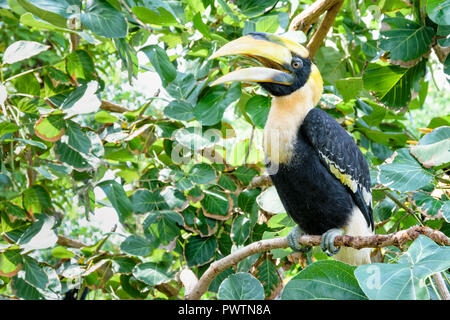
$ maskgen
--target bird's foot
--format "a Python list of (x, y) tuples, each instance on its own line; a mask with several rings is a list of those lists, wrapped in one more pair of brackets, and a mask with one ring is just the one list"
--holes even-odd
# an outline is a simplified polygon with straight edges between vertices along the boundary
[(312, 247), (306, 247), (299, 245), (298, 241), (300, 236), (304, 234), (304, 233), (297, 224), (289, 233), (287, 236), (287, 242), (289, 247), (295, 252), (301, 252), (306, 253), (310, 251)]
[(344, 235), (344, 231), (341, 229), (335, 228), (333, 228), (322, 234), (321, 244), (320, 246), (323, 252), (324, 251), (329, 257), (338, 253), (340, 249), (340, 247), (335, 247), (334, 245), (334, 241), (336, 236)]

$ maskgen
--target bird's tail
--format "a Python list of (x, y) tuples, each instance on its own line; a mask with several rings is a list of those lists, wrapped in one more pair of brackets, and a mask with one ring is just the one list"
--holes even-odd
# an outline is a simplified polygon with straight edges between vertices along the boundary
[[(348, 247), (341, 247), (340, 251), (334, 256), (335, 259), (351, 265), (358, 265), (367, 264), (371, 263), (370, 257), (371, 253), (371, 248), (356, 249)], [(346, 235), (355, 236), (368, 236), (373, 235), (373, 232), (368, 225), (364, 217), (359, 208), (356, 205), (352, 212), (351, 217), (347, 225), (344, 229)]]

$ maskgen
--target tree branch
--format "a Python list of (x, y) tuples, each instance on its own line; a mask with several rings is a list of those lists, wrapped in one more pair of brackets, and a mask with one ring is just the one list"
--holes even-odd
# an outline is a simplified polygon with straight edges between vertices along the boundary
[[(254, 254), (268, 251), (273, 249), (288, 248), (287, 241), (285, 237), (282, 238), (268, 239), (255, 242), (219, 260), (212, 263), (191, 290), (185, 289), (185, 299), (190, 300), (198, 300), (208, 289), (210, 284), (217, 275), (236, 264), (240, 261)], [(418, 226), (414, 226), (406, 230), (402, 230), (388, 235), (377, 235), (362, 237), (354, 237), (346, 235), (335, 237), (334, 246), (344, 246), (358, 249), (365, 248), (379, 248), (389, 246), (399, 246), (409, 241), (415, 240), (420, 235), (424, 235), (441, 245), (450, 245), (450, 240), (446, 235), (439, 231), (426, 227)], [(321, 241), (321, 236), (315, 235), (304, 235), (299, 238), (299, 244), (309, 246), (319, 246)]]
[(294, 18), (291, 23), (289, 29), (291, 31), (301, 30), (301, 31), (305, 32), (310, 29), (311, 24), (315, 23), (324, 12), (328, 10), (334, 5), (341, 0), (318, 0), (311, 5)]
[(290, 31), (300, 30), (304, 32), (310, 29), (311, 25), (316, 22), (323, 13), (327, 12), (319, 27), (310, 40), (307, 46), (309, 48), (311, 57), (312, 59), (322, 43), (333, 23), (344, 1), (345, 0), (318, 0), (298, 15), (293, 19), (289, 28)]

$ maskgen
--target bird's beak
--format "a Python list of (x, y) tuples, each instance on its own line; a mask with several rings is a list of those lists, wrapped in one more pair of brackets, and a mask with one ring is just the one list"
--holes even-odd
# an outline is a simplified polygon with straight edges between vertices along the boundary
[(265, 33), (251, 33), (228, 43), (222, 47), (211, 56), (210, 59), (228, 55), (240, 55), (253, 58), (259, 61), (265, 67), (254, 67), (243, 69), (239, 69), (223, 76), (210, 84), (212, 86), (232, 81), (257, 82), (271, 82), (286, 85), (290, 85), (294, 82), (293, 71), (291, 66), (292, 56), (293, 53), (305, 58), (309, 56), (309, 51), (299, 44), (289, 39), (274, 35)]

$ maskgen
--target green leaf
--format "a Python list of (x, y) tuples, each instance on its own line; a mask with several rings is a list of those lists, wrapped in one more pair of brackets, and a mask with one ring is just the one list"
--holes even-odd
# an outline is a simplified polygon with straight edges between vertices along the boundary
[(130, 216), (133, 210), (132, 204), (130, 200), (127, 196), (124, 190), (122, 185), (113, 180), (109, 180), (101, 182), (97, 185), (104, 191), (108, 199), (118, 214), (120, 222), (124, 222), (125, 219)]
[(16, 296), (20, 297), (25, 300), (43, 300), (44, 296), (34, 287), (30, 285), (23, 279), (16, 276), (16, 277), (13, 278), (12, 285), (12, 289), (14, 292)]
[(39, 219), (28, 228), (24, 232), (19, 239), (18, 242), (26, 251), (40, 249), (44, 249), (49, 248), (55, 245), (58, 239), (57, 235), (54, 228), (56, 222), (55, 218), (42, 215)]
[(341, 95), (344, 101), (349, 101), (347, 100), (355, 99), (359, 94), (362, 89), (362, 79), (359, 77), (349, 77), (351, 78), (340, 79), (336, 80), (336, 87)]
[(202, 164), (197, 164), (192, 167), (189, 171), (188, 176), (191, 181), (197, 184), (205, 184), (213, 182), (216, 178), (216, 174), (214, 169), (209, 164), (201, 163)]
[(37, 136), (43, 140), (51, 142), (57, 141), (64, 135), (65, 131), (65, 123), (63, 117), (60, 115), (50, 115), (46, 117), (41, 117), (35, 125), (35, 132)]
[(102, 110), (98, 112), (97, 112), (94, 117), (95, 121), (102, 123), (114, 123), (118, 121), (119, 120), (116, 116), (112, 115), (108, 112)]
[(427, 12), (429, 16), (430, 19), (434, 22), (439, 25), (450, 25), (450, 0), (427, 0)]
[(218, 300), (264, 300), (264, 289), (261, 283), (254, 277), (248, 273), (237, 273), (231, 275), (224, 280), (221, 284), (218, 291)]
[(418, 145), (410, 147), (411, 154), (415, 156), (424, 167), (429, 168), (436, 166), (446, 165), (444, 164), (450, 163), (450, 129), (449, 125), (444, 127), (440, 127), (436, 129), (432, 132), (427, 134), (419, 140)]
[(206, 210), (208, 214), (205, 214), (209, 217), (215, 217), (222, 220), (227, 218), (229, 213), (229, 203), (228, 199), (225, 194), (217, 191), (207, 190), (203, 190), (204, 197), (201, 201), (202, 206)]
[(39, 213), (43, 213), (51, 207), (51, 199), (49, 194), (46, 189), (42, 186), (38, 185), (33, 185), (25, 190), (22, 195), (23, 199), (23, 203), (25, 210), (33, 214)]
[(165, 51), (160, 47), (156, 45), (150, 45), (140, 50), (146, 54), (156, 71), (159, 75), (164, 86), (166, 86), (176, 78), (177, 74), (177, 70), (171, 62)]
[(450, 266), (450, 247), (441, 247), (425, 236), (421, 235), (413, 242), (407, 252), (400, 257), (397, 264), (385, 264), (377, 263), (360, 266), (354, 271), (359, 284), (366, 295), (371, 299), (396, 300), (424, 299), (429, 300), (429, 294), (425, 282), (426, 278), (438, 272), (448, 269)]
[[(425, 60), (410, 68), (404, 68), (397, 66), (390, 65), (386, 66), (378, 64), (369, 64), (366, 69), (363, 77), (364, 89), (374, 92), (376, 97), (378, 98), (389, 107), (397, 108), (404, 107), (411, 101), (412, 91), (417, 88), (418, 81), (425, 75)], [(418, 92), (420, 90), (414, 90)]]
[(120, 247), (121, 251), (134, 256), (145, 256), (149, 255), (154, 248), (151, 242), (144, 238), (140, 237), (136, 235), (132, 235), (128, 237), (120, 244)]
[(431, 27), (423, 26), (413, 21), (401, 17), (391, 18), (387, 18), (383, 19), (383, 23), (389, 25), (390, 29), (382, 31), (381, 34), (380, 47), (386, 51), (390, 51), (390, 59), (395, 60), (410, 61), (421, 57), (430, 50), (430, 47), (433, 40), (434, 32)]
[(68, 10), (69, 6), (69, 2), (65, 0), (34, 0), (30, 1), (26, 0), (16, 0), (25, 10), (30, 12), (37, 17), (54, 25), (63, 28), (67, 27), (67, 18), (72, 13)]
[(236, 3), (242, 14), (243, 14), (250, 17), (254, 17), (259, 15), (263, 13), (268, 9), (274, 6), (278, 1), (279, 0), (237, 0)]
[(35, 260), (27, 256), (24, 256), (24, 264), (22, 269), (25, 273), (24, 280), (29, 284), (36, 288), (45, 289), (49, 281), (49, 279), (47, 275), (37, 263)]
[(258, 171), (255, 169), (250, 167), (244, 166), (240, 166), (242, 167), (238, 167), (233, 173), (233, 175), (245, 185), (247, 185), (250, 183), (254, 176), (258, 174)]
[(245, 110), (249, 116), (253, 123), (257, 128), (264, 128), (269, 113), (271, 101), (268, 97), (260, 95), (255, 95), (246, 102)]
[(211, 126), (216, 124), (221, 121), (226, 108), (239, 99), (241, 95), (241, 83), (233, 83), (228, 90), (223, 86), (217, 86), (210, 88), (203, 98), (199, 102), (194, 109), (194, 114), (197, 120), (205, 126)]
[(321, 260), (313, 263), (308, 266), (288, 282), (283, 291), (282, 300), (315, 300), (319, 299), (324, 300), (364, 300), (366, 297), (359, 286), (353, 272), (357, 268), (335, 260)]
[(257, 202), (261, 209), (265, 211), (270, 213), (275, 214), (285, 213), (286, 211), (280, 199), (275, 187), (271, 186), (261, 193), (257, 198)]
[(4, 135), (8, 133), (12, 133), (18, 131), (19, 129), (19, 127), (15, 124), (11, 122), (4, 121), (0, 123), (0, 138)]
[(88, 83), (80, 86), (73, 91), (64, 101), (61, 107), (68, 116), (81, 114), (85, 114), (98, 111), (101, 105), (101, 101), (96, 93), (98, 89), (98, 82), (95, 81), (91, 81)]
[(59, 259), (69, 259), (75, 257), (75, 254), (71, 251), (62, 246), (58, 246), (54, 248), (53, 248), (51, 252), (52, 256)]
[(1, 252), (0, 255), (0, 276), (11, 277), (17, 274), (21, 269), (23, 265), (23, 262), (21, 254), (21, 250), (6, 250), (8, 251)]
[(266, 257), (258, 268), (257, 276), (263, 285), (265, 294), (265, 296), (271, 296), (273, 290), (279, 285), (280, 279), (276, 268), (274, 264), (270, 259)]
[(113, 7), (105, 0), (87, 0), (84, 13), (83, 11), (80, 16), (81, 21), (84, 26), (96, 34), (108, 38), (124, 38), (128, 32), (127, 22), (123, 15)]
[(344, 53), (335, 49), (331, 47), (321, 47), (317, 52), (314, 58), (316, 62), (322, 76), (325, 81), (331, 84), (333, 84), (339, 79), (345, 78), (346, 70), (346, 59)]
[(153, 25), (160, 26), (169, 26), (178, 25), (178, 22), (176, 18), (176, 14), (172, 11), (170, 7), (162, 1), (152, 0), (150, 1), (146, 1), (146, 7), (137, 6), (132, 8), (133, 13), (143, 22)]
[(87, 81), (93, 80), (97, 80), (97, 78), (94, 63), (91, 57), (88, 52), (84, 50), (79, 49), (72, 52), (67, 56), (66, 60), (66, 64), (67, 74), (74, 78), (79, 80), (81, 79)]
[(425, 192), (421, 191), (417, 191), (419, 192), (414, 193), (413, 198), (414, 203), (417, 207), (421, 209), (422, 212), (429, 215), (434, 216), (438, 213), (442, 206), (443, 206), (444, 202), (433, 197), (429, 194)]
[(151, 192), (147, 190), (143, 189), (138, 189), (131, 197), (131, 201), (134, 212), (139, 213), (146, 213), (155, 210), (160, 210), (169, 209), (169, 207), (165, 200), (159, 192)]
[(188, 121), (194, 119), (194, 107), (190, 103), (183, 101), (179, 100), (175, 100), (171, 102), (164, 109), (164, 115), (170, 118), (177, 120), (181, 120)]
[(55, 146), (55, 153), (58, 159), (62, 162), (72, 166), (75, 170), (80, 171), (84, 171), (91, 168), (91, 166), (83, 155), (77, 151), (73, 149), (68, 145), (66, 143), (62, 143), (58, 141)]
[(80, 152), (88, 154), (90, 151), (92, 147), (91, 142), (89, 138), (86, 133), (82, 131), (79, 125), (72, 121), (68, 121), (67, 123), (66, 130), (66, 134), (68, 137), (68, 145), (72, 148)]
[(403, 192), (415, 191), (426, 185), (428, 183), (433, 179), (433, 175), (428, 171), (424, 170), (420, 164), (411, 156), (408, 149), (404, 148), (402, 149), (398, 149), (394, 155), (393, 161), (379, 166), (378, 182), (391, 189)]
[(184, 250), (184, 255), (187, 263), (189, 267), (193, 267), (203, 265), (209, 262), (214, 258), (214, 254), (218, 246), (217, 241), (215, 237), (210, 237), (204, 238), (197, 236), (191, 236), (187, 241)]
[(11, 140), (23, 142), (25, 144), (29, 145), (45, 150), (47, 149), (47, 147), (44, 143), (32, 140), (26, 139), (15, 138), (11, 139)]
[(231, 238), (236, 245), (240, 245), (245, 243), (245, 242), (248, 238), (250, 234), (251, 228), (250, 219), (243, 215), (238, 215), (233, 221), (232, 227), (231, 230)]
[(151, 224), (156, 224), (157, 238), (164, 244), (168, 244), (180, 235), (180, 226), (184, 226), (183, 220), (180, 214), (174, 211), (163, 210), (159, 211), (154, 211), (149, 213), (144, 221), (143, 226), (144, 230), (148, 228)]
[(157, 264), (152, 262), (148, 262), (146, 263), (142, 263), (137, 265), (133, 270), (133, 275), (139, 280), (147, 284), (147, 285), (154, 286), (165, 282), (169, 282), (171, 279), (171, 275)]
[(51, 47), (34, 41), (29, 41), (21, 40), (14, 43), (7, 47), (3, 55), (3, 60), (2, 60), (4, 64), (12, 64), (29, 58), (49, 49)]

